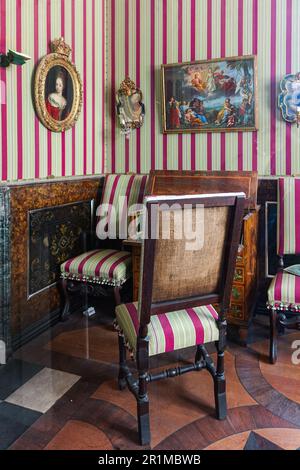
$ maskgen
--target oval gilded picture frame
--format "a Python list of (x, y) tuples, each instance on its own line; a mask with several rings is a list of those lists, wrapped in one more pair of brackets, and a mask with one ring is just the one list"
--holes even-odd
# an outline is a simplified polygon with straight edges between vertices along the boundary
[(45, 56), (40, 62), (36, 71), (34, 83), (34, 101), (37, 114), (43, 125), (50, 130), (56, 132), (62, 132), (67, 130), (74, 126), (79, 117), (82, 105), (82, 84), (80, 76), (75, 66), (69, 59), (71, 48), (65, 42), (63, 38), (59, 38), (52, 42), (52, 48), (53, 52)]

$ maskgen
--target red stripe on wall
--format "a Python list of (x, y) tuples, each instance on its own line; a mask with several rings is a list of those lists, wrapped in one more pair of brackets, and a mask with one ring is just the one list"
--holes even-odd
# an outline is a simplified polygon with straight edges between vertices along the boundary
[[(0, 95), (1, 118), (1, 134), (2, 156), (2, 180), (7, 180), (8, 178), (7, 143), (7, 115), (6, 92), (6, 69), (1, 67), (0, 72), (0, 79), (3, 83), (2, 87), (0, 88)], [(0, 0), (0, 50), (7, 51), (6, 42), (6, 0)], [(2, 100), (6, 102), (1, 104)]]
[[(220, 46), (221, 52), (221, 57), (226, 57), (226, 0), (221, 0), (221, 42)], [(221, 170), (225, 170), (226, 168), (226, 137), (224, 131), (220, 136), (220, 166)]]
[(105, 115), (105, 104), (106, 92), (105, 94), (106, 79), (105, 56), (106, 56), (105, 41), (106, 36), (105, 35), (105, 17), (106, 13), (105, 6), (105, 0), (102, 0), (102, 56), (102, 103), (101, 101), (102, 109), (102, 154), (101, 159), (102, 163), (101, 168), (101, 172), (104, 173), (105, 171)]
[[(162, 26), (163, 30), (163, 55), (162, 59), (164, 64), (168, 63), (167, 62), (167, 36), (168, 32), (167, 17), (167, 0), (163, 0), (163, 7), (162, 22), (163, 22)], [(168, 165), (168, 138), (167, 134), (163, 134), (163, 169), (167, 169)]]
[(271, 3), (271, 56), (270, 60), (271, 70), (270, 101), (270, 171), (271, 175), (276, 175), (276, 120), (277, 98), (276, 66), (276, 22), (277, 4), (277, 0), (273, 0)]
[[(300, 222), (300, 179), (298, 178), (296, 179), (295, 180), (295, 228), (295, 253), (298, 254), (300, 253), (300, 232), (299, 228)], [(296, 278), (299, 276), (295, 276)]]
[[(178, 62), (182, 62), (182, 39), (183, 41), (182, 34), (182, 0), (178, 0)], [(178, 134), (178, 169), (181, 170), (183, 169), (183, 139), (182, 134)]]
[[(22, 118), (23, 112), (22, 113), (23, 108), (22, 104), (23, 100), (22, 81), (22, 67), (17, 67), (17, 95), (18, 99), (17, 114), (17, 138), (18, 160), (18, 170), (17, 175), (18, 179), (23, 179), (23, 130), (22, 126), (23, 120)], [(21, 0), (17, 0), (16, 3), (16, 47), (18, 51), (22, 51), (22, 13)]]
[(115, 107), (115, 92), (116, 88), (115, 83), (115, 0), (111, 0), (111, 117), (112, 115), (111, 124), (112, 128), (111, 129), (111, 172), (115, 174), (115, 159), (116, 158), (115, 139), (116, 114)]
[[(50, 130), (48, 130), (47, 133), (47, 176), (50, 176), (52, 173), (52, 134)], [(47, 45), (48, 53), (52, 52), (51, 51), (51, 0), (47, 0), (47, 24), (46, 28), (47, 40)]]
[[(190, 48), (191, 48), (190, 52), (191, 56), (191, 61), (195, 61), (195, 47), (196, 25), (196, 11), (195, 0), (191, 0), (191, 19), (190, 17), (191, 27)], [(195, 155), (196, 151), (195, 138), (196, 138), (195, 134), (191, 134), (191, 170), (194, 171), (195, 169)]]
[[(136, 0), (136, 84), (139, 89), (140, 85), (140, 43), (141, 39), (140, 28), (140, 0)], [(136, 172), (139, 173), (141, 172), (141, 130), (137, 128), (136, 133)]]
[(150, 17), (151, 15), (150, 23), (151, 21), (150, 28), (151, 31), (150, 36), (150, 62), (151, 60), (150, 69), (151, 76), (150, 79), (150, 88), (151, 110), (151, 169), (155, 169), (155, 0), (151, 0), (151, 8)]
[[(292, 0), (287, 0), (286, 11), (286, 74), (290, 74), (292, 67)], [(292, 165), (291, 158), (292, 154), (291, 141), (292, 136), (291, 131), (291, 123), (286, 122), (286, 175), (292, 175)]]
[(95, 0), (92, 0), (92, 174), (96, 173), (95, 172), (95, 116), (95, 62), (96, 58), (95, 43), (96, 38), (95, 35)]
[[(76, 47), (75, 38), (75, 0), (72, 0), (71, 12), (72, 34), (72, 59), (73, 63), (77, 63), (75, 61), (75, 45)], [(75, 175), (76, 169), (76, 130), (74, 126), (72, 129), (72, 175)]]
[[(129, 76), (129, 0), (125, 0), (125, 42), (124, 40), (125, 46), (125, 77)], [(125, 140), (125, 173), (129, 172), (129, 140), (126, 135)]]
[[(211, 59), (212, 57), (212, 0), (207, 0), (207, 59)], [(212, 133), (207, 133), (207, 170), (212, 170)]]
[[(243, 4), (244, 0), (239, 0), (238, 7), (238, 54), (239, 56), (243, 55), (243, 33), (244, 35), (243, 26), (243, 21), (244, 13)], [(238, 136), (238, 170), (241, 171), (243, 170), (243, 133), (239, 131)]]
[[(34, 0), (34, 64), (37, 64), (39, 59), (39, 23), (38, 19), (39, 13), (39, 9), (38, 0)], [(35, 174), (35, 178), (40, 178), (40, 171), (39, 160), (40, 156), (39, 151), (39, 121), (37, 116), (35, 115), (34, 129), (35, 139), (35, 168), (34, 172)]]
[[(255, 56), (256, 55), (258, 50), (258, 0), (253, 0), (252, 23), (252, 52)], [(252, 133), (252, 170), (257, 172), (257, 131), (256, 131)], [(257, 100), (257, 96), (255, 99)]]
[(87, 173), (87, 7), (86, 0), (83, 0), (83, 55), (84, 53), (83, 62), (83, 174), (86, 175)]
[[(65, 177), (66, 171), (66, 157), (65, 138), (65, 132), (62, 132), (61, 137), (61, 144), (62, 162), (61, 175)], [(65, 0), (61, 0), (61, 36), (65, 38)]]

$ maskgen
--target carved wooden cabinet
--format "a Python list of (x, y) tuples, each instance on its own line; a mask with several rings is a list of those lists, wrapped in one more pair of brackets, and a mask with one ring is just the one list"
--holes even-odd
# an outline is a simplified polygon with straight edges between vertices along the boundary
[(243, 344), (247, 344), (248, 327), (254, 310), (257, 298), (258, 278), (258, 258), (257, 254), (258, 234), (259, 208), (258, 208), (247, 213), (244, 218), (241, 243), (237, 259), (231, 298), (231, 306), (227, 318), (229, 326), (229, 336), (237, 339)]

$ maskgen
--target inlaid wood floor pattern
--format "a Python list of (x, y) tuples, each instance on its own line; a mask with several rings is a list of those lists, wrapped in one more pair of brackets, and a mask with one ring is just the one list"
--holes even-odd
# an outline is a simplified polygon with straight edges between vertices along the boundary
[[(58, 324), (16, 352), (13, 359), (5, 366), (0, 368), (1, 385), (0, 420), (0, 448), (21, 449), (89, 449), (93, 450), (126, 449), (140, 449), (137, 438), (136, 402), (128, 390), (119, 391), (117, 387), (118, 357), (117, 335), (112, 326), (112, 314), (109, 310), (88, 320), (79, 314), (74, 314), (67, 322)], [(280, 449), (300, 449), (300, 365), (293, 364), (291, 360), (293, 340), (300, 339), (299, 331), (279, 336), (279, 357), (276, 365), (269, 365), (267, 355), (268, 351), (267, 328), (255, 327), (252, 344), (247, 349), (230, 343), (225, 356), (227, 385), (228, 415), (226, 420), (220, 422), (214, 418), (213, 384), (210, 375), (205, 371), (188, 374), (149, 385), (152, 444), (153, 449), (175, 450), (196, 449), (245, 449), (249, 450)], [(193, 358), (195, 352), (191, 349), (183, 355), (177, 352), (172, 355), (172, 361), (175, 365)], [(158, 369), (168, 363), (165, 354), (152, 359), (152, 368)], [(3, 427), (9, 423), (9, 434)], [(22, 411), (18, 420), (18, 410)]]

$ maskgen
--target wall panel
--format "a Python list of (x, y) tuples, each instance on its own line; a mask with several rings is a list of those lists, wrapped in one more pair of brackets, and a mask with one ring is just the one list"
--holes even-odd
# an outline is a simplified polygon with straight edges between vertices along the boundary
[[(187, 169), (208, 169), (245, 170), (258, 169), (260, 175), (284, 175), (300, 171), (298, 136), (296, 126), (289, 126), (281, 119), (277, 104), (279, 81), (286, 72), (297, 72), (300, 68), (300, 45), (298, 39), (294, 40), (298, 26), (300, 0), (140, 0), (141, 7), (140, 24), (140, 43), (138, 47), (136, 35), (137, 28), (128, 28), (129, 56), (136, 50), (136, 59), (142, 66), (140, 85), (143, 92), (146, 109), (145, 125), (140, 131), (142, 146), (141, 152), (136, 145), (136, 134), (132, 137), (127, 145), (130, 153), (129, 170), (134, 172), (139, 162), (142, 171), (147, 172), (150, 168)], [(258, 54), (258, 85), (259, 132), (252, 133), (200, 134), (192, 135), (161, 135), (161, 102), (160, 65), (164, 62), (175, 62), (237, 55), (241, 54)], [(107, 34), (107, 41), (113, 44), (118, 62), (115, 66), (114, 84), (118, 85), (125, 78), (124, 49), (124, 29), (125, 15), (121, 13), (127, 0), (110, 0), (114, 5), (111, 21), (114, 25), (114, 34)], [(115, 137), (113, 145), (117, 152), (112, 152), (109, 147), (106, 156), (108, 170), (112, 167), (119, 172), (123, 171), (126, 158), (126, 146), (116, 121), (112, 121), (108, 112), (108, 126), (111, 122), (115, 130)], [(128, 0), (129, 16), (135, 17), (137, 1)], [(132, 79), (136, 80), (136, 72), (133, 67), (129, 70)]]

